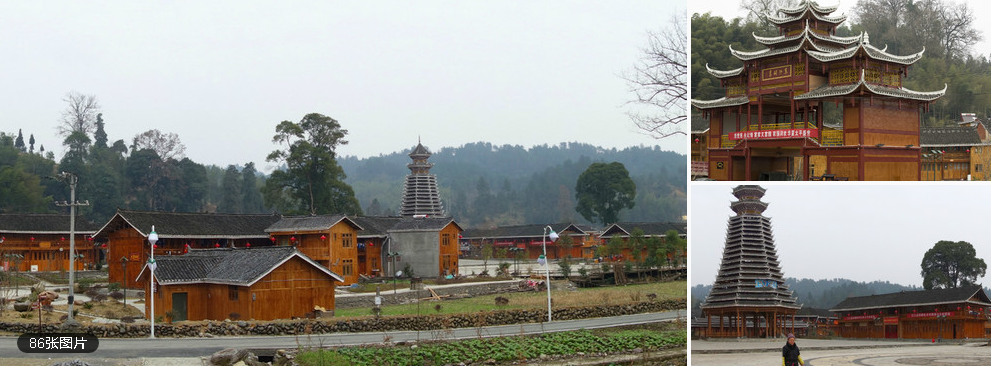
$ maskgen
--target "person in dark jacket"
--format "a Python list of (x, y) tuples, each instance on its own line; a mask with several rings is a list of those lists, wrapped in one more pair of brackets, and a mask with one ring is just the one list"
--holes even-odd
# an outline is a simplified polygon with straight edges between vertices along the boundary
[(788, 339), (786, 345), (782, 349), (782, 354), (783, 366), (805, 366), (804, 362), (801, 357), (799, 348), (795, 342), (795, 336), (790, 333), (787, 335)]

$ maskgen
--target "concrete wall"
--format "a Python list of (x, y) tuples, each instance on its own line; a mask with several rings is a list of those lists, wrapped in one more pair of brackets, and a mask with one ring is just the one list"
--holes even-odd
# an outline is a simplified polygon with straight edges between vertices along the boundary
[[(419, 231), (417, 232), (390, 232), (390, 244), (393, 248), (385, 247), (387, 251), (400, 253), (400, 260), (397, 260), (395, 269), (387, 274), (391, 275), (397, 270), (402, 270), (407, 263), (412, 267), (414, 276), (419, 277), (439, 277), (439, 249), (440, 237), (438, 231)], [(383, 258), (383, 264), (391, 265), (389, 258)]]

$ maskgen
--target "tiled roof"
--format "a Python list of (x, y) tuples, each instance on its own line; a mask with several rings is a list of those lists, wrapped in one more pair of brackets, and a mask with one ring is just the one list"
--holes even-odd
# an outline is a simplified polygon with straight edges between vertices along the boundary
[(799, 100), (814, 99), (847, 95), (861, 89), (865, 90), (878, 95), (923, 101), (932, 101), (944, 95), (948, 86), (944, 85), (944, 90), (933, 92), (920, 92), (911, 90), (904, 88), (895, 88), (879, 85), (867, 83), (865, 79), (865, 72), (863, 69), (860, 82), (846, 85), (826, 85), (804, 94), (795, 97), (794, 99)]
[[(969, 302), (983, 306), (991, 306), (991, 301), (980, 285), (950, 289), (942, 289), (918, 291), (906, 291), (887, 294), (853, 297), (849, 297), (829, 310), (835, 312), (909, 306), (927, 306), (947, 304), (955, 304), (965, 302)], [(977, 301), (969, 301), (973, 297), (977, 297)]]
[(255, 214), (183, 213), (169, 212), (136, 211), (119, 209), (109, 222), (102, 227), (94, 236), (104, 236), (115, 230), (125, 227), (131, 227), (137, 230), (142, 236), (147, 236), (153, 225), (160, 238), (226, 238), (230, 239), (251, 238), (265, 238), (269, 236), (264, 230), (281, 219), (280, 215), (270, 214), (261, 215)]
[(361, 226), (357, 224), (347, 216), (338, 214), (338, 215), (303, 216), (291, 217), (284, 217), (264, 230), (266, 233), (281, 232), (306, 231), (322, 231), (330, 228), (339, 222), (343, 221), (353, 226), (358, 230), (362, 230)]
[[(804, 18), (807, 13), (813, 18), (820, 21), (837, 24), (844, 22), (848, 18), (844, 15), (838, 16), (829, 16), (828, 14), (835, 10), (835, 8), (822, 8), (810, 6), (805, 6), (803, 9), (802, 7), (783, 10), (779, 11), (785, 15), (783, 16), (768, 15), (767, 19), (773, 24), (780, 25), (801, 20)], [(833, 10), (831, 11), (821, 11), (823, 10)]]
[(806, 37), (814, 38), (822, 41), (845, 45), (850, 45), (863, 39), (863, 32), (861, 35), (848, 37), (841, 37), (829, 34), (830, 35), (825, 35), (815, 32), (807, 22), (805, 27), (802, 32), (790, 36), (786, 35), (773, 36), (767, 37), (759, 36), (755, 33), (752, 34), (755, 40), (759, 43), (766, 45), (771, 45), (791, 42)]
[(920, 143), (922, 147), (933, 146), (941, 146), (952, 145), (967, 146), (980, 145), (981, 141), (979, 136), (975, 127), (963, 126), (965, 127), (923, 127), (920, 132)]
[(615, 235), (622, 236), (626, 236), (636, 228), (640, 228), (646, 236), (664, 236), (670, 230), (675, 230), (681, 235), (685, 235), (687, 231), (686, 223), (656, 222), (620, 222), (611, 225), (599, 236), (603, 238), (610, 238)]
[(835, 51), (807, 50), (809, 56), (821, 62), (829, 62), (848, 59), (862, 51), (871, 58), (877, 60), (906, 65), (910, 65), (921, 59), (925, 51), (924, 47), (920, 52), (913, 54), (903, 56), (895, 55), (886, 52), (887, 46), (883, 49), (879, 49), (870, 44), (868, 35), (864, 32), (862, 41), (857, 46)]
[(464, 238), (470, 238), (474, 239), (483, 238), (539, 238), (544, 236), (546, 226), (550, 226), (552, 230), (558, 233), (569, 231), (584, 235), (592, 229), (587, 226), (570, 223), (555, 223), (553, 224), (538, 224), (524, 225), (504, 226), (491, 229), (478, 229), (476, 228), (467, 230), (462, 234)]
[(449, 217), (430, 217), (426, 218), (405, 218), (397, 222), (389, 231), (434, 231), (442, 229), (452, 223), (453, 223), (460, 228), (462, 227)]
[(363, 229), (358, 232), (358, 237), (379, 236), (386, 236), (389, 230), (404, 218), (396, 216), (390, 216), (386, 217), (382, 216), (357, 216), (352, 219)]
[(416, 156), (424, 156), (429, 157), (431, 154), (429, 150), (420, 143), (418, 141), (418, 143), (412, 150), (408, 155), (411, 157)]
[[(310, 259), (291, 246), (270, 246), (272, 247), (205, 249), (191, 249), (186, 255), (162, 256), (156, 258), (155, 276), (161, 284), (195, 283), (211, 283), (250, 286), (294, 256), (299, 257), (337, 281), (343, 281), (342, 277)], [(138, 277), (144, 274), (143, 269)]]
[[(0, 214), (0, 233), (48, 234), (69, 234), (70, 230), (70, 216), (58, 214)], [(78, 234), (94, 234), (100, 227), (78, 216), (75, 221), (75, 232)]]
[(749, 102), (749, 98), (746, 96), (739, 96), (730, 98), (724, 97), (714, 100), (710, 100), (708, 101), (692, 99), (691, 102), (692, 106), (699, 109), (708, 109), (722, 107), (735, 106), (747, 104)]
[(708, 72), (712, 75), (718, 78), (724, 78), (728, 77), (737, 76), (741, 74), (744, 69), (743, 66), (737, 69), (725, 71), (720, 70), (716, 70), (709, 67), (707, 62), (705, 66)]
[(837, 11), (839, 5), (829, 6), (821, 6), (817, 3), (813, 1), (802, 1), (794, 7), (790, 8), (784, 8), (777, 10), (780, 12), (789, 15), (800, 14), (806, 11), (811, 10), (821, 13), (828, 14)]

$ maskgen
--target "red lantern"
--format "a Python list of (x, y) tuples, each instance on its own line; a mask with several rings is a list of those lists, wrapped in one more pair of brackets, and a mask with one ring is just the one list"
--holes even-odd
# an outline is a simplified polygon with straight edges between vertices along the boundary
[(106, 248), (107, 246), (105, 243), (101, 245), (102, 248)]
[(219, 242), (218, 244), (217, 242), (215, 245), (215, 248), (219, 248), (220, 246)]
[(374, 246), (374, 242), (369, 242), (368, 245), (369, 247), (373, 247)]
[(31, 242), (35, 241), (35, 237), (32, 236), (30, 239), (30, 241), (33, 241)]
[(296, 239), (293, 235), (290, 239), (290, 241), (296, 241)]
[(61, 237), (61, 241), (65, 241), (66, 240), (65, 237)]
[(251, 246), (251, 244), (250, 243), (246, 243), (246, 248), (250, 248)]
[(698, 143), (700, 141), (699, 138), (695, 138), (694, 141), (696, 143)]
[(276, 240), (277, 239), (273, 236), (269, 238), (271, 239), (270, 240), (274, 243)]
[(156, 244), (152, 246), (154, 247), (152, 248), (157, 249), (158, 247), (158, 245)]
[(91, 241), (93, 241), (94, 240), (92, 236), (91, 236), (86, 240)]
[(320, 239), (322, 240), (326, 240), (326, 236), (325, 235), (321, 235)]

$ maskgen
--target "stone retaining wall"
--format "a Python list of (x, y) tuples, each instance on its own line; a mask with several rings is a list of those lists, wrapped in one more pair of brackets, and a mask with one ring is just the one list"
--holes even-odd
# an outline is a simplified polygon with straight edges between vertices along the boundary
[[(440, 296), (450, 295), (456, 297), (460, 296), (465, 297), (472, 297), (500, 293), (518, 291), (518, 282), (507, 283), (506, 281), (501, 283), (483, 283), (461, 286), (434, 288), (434, 291)], [(382, 301), (382, 305), (388, 305), (403, 304), (413, 302), (415, 299), (424, 298), (432, 296), (428, 290), (424, 289), (423, 290), (411, 291), (395, 294), (391, 291), (381, 291)], [(374, 293), (366, 295), (354, 296), (337, 296), (335, 299), (335, 308), (340, 309), (345, 309), (362, 307), (369, 308), (374, 307)]]
[[(205, 337), (228, 335), (284, 335), (356, 332), (420, 330), (433, 330), (542, 322), (548, 316), (545, 310), (497, 310), (468, 314), (374, 317), (358, 318), (345, 320), (327, 319), (265, 322), (245, 321), (214, 321), (197, 324), (156, 324), (156, 336), (167, 337)], [(553, 316), (555, 320), (570, 320), (664, 311), (687, 308), (685, 300), (680, 299), (607, 306), (575, 307), (555, 309)], [(79, 331), (100, 337), (127, 338), (148, 336), (150, 326), (146, 324), (94, 324), (82, 327)], [(16, 333), (38, 332), (38, 324), (0, 322), (0, 330)], [(43, 333), (59, 333), (58, 325), (45, 325)]]

